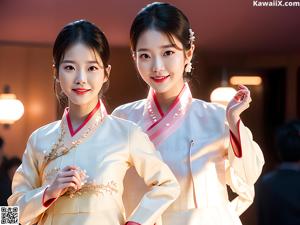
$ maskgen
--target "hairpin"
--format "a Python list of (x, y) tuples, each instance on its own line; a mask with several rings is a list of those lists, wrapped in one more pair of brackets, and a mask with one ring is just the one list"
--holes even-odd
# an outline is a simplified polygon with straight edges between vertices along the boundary
[(195, 35), (193, 34), (195, 34), (191, 28), (189, 30), (189, 38), (191, 45), (195, 40)]

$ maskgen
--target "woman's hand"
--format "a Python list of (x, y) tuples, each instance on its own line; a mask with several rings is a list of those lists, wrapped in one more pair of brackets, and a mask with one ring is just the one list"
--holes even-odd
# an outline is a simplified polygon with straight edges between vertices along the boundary
[(246, 110), (250, 106), (250, 102), (252, 101), (249, 90), (246, 86), (242, 85), (238, 85), (238, 90), (236, 94), (232, 100), (228, 103), (226, 110), (226, 114), (227, 120), (229, 124), (230, 129), (234, 134), (237, 138), (238, 136), (238, 130), (236, 126), (238, 121), (239, 121), (241, 113)]
[(76, 191), (80, 189), (85, 182), (85, 181), (87, 177), (84, 170), (83, 172), (80, 168), (73, 166), (67, 166), (60, 171), (59, 171), (56, 177), (50, 186), (46, 189), (45, 196), (45, 201), (50, 200), (48, 199), (56, 198), (64, 194), (70, 188), (75, 190)]

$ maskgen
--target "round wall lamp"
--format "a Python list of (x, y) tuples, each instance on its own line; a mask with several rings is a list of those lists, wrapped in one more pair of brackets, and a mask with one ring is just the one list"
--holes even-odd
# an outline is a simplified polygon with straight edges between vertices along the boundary
[(0, 123), (6, 125), (10, 125), (12, 124), (21, 118), (24, 113), (24, 107), (21, 101), (16, 98), (16, 95), (10, 92), (10, 87), (7, 85), (4, 86), (4, 91), (0, 96)]

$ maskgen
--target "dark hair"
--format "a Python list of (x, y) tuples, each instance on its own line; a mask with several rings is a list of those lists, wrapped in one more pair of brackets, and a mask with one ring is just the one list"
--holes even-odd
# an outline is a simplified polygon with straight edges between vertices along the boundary
[(21, 165), (22, 161), (17, 157), (15, 156), (11, 158), (12, 159), (7, 160), (6, 165), (5, 165), (7, 170), (8, 170), (15, 166), (17, 167)]
[(287, 123), (277, 130), (276, 139), (276, 143), (279, 153), (280, 158), (284, 161), (291, 162), (295, 162), (300, 161), (300, 120), (295, 120)]
[[(110, 53), (109, 45), (107, 40), (103, 32), (96, 26), (90, 22), (85, 20), (79, 20), (70, 23), (65, 26), (60, 32), (57, 37), (54, 44), (53, 51), (54, 71), (55, 75), (54, 88), (56, 95), (60, 103), (63, 107), (67, 105), (68, 101), (67, 97), (62, 91), (56, 81), (58, 74), (59, 66), (62, 61), (64, 57), (64, 54), (68, 48), (77, 43), (82, 43), (86, 45), (92, 49), (95, 54), (99, 54), (103, 63), (105, 75), (108, 76), (108, 75), (105, 69), (110, 64), (108, 64)], [(109, 85), (109, 81), (104, 83), (102, 88), (99, 94), (99, 99), (107, 90)]]
[(4, 144), (4, 141), (2, 137), (0, 137), (0, 149), (1, 151)]
[[(131, 26), (130, 33), (131, 48), (135, 53), (138, 39), (143, 32), (149, 29), (154, 29), (161, 32), (165, 33), (168, 37), (173, 45), (177, 47), (172, 36), (176, 37), (183, 45), (184, 50), (188, 50), (192, 47), (192, 42), (190, 39), (190, 31), (191, 27), (188, 19), (181, 10), (167, 3), (153, 2), (155, 3), (150, 4), (145, 7), (138, 13), (133, 22)], [(190, 80), (192, 77), (192, 72), (186, 73), (185, 71), (184, 76), (185, 80)]]

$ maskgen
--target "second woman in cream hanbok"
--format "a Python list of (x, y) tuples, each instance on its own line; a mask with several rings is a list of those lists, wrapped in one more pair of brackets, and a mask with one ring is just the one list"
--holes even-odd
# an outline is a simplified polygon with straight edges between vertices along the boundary
[[(254, 184), (260, 175), (264, 161), (262, 153), (258, 145), (254, 142), (250, 131), (240, 119), (240, 114), (249, 107), (251, 99), (249, 90), (244, 86), (240, 86), (236, 95), (229, 103), (226, 109), (218, 105), (193, 98), (187, 82), (191, 77), (192, 66), (191, 62), (195, 46), (194, 47), (195, 36), (185, 15), (178, 8), (166, 3), (153, 3), (142, 9), (133, 21), (130, 32), (132, 54), (138, 71), (143, 80), (149, 85), (149, 93), (147, 98), (123, 105), (114, 110), (113, 115), (130, 120), (138, 124), (145, 131), (175, 175), (181, 187), (181, 193), (179, 197), (165, 212), (162, 217), (163, 225), (242, 225), (239, 217), (252, 203), (254, 196)], [(125, 182), (124, 204), (129, 215), (133, 207), (147, 189), (141, 182), (137, 183), (138, 177), (133, 169), (126, 175)], [(233, 201), (229, 201), (226, 184), (238, 195)]]

